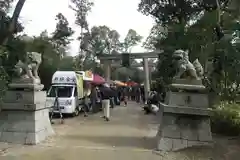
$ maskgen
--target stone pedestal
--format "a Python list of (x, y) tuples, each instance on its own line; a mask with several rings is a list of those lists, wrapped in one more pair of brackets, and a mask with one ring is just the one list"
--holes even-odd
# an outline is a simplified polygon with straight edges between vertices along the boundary
[(44, 87), (44, 85), (40, 84), (40, 80), (38, 79), (32, 80), (34, 79), (28, 79), (30, 78), (26, 79), (22, 78), (23, 79), (16, 79), (12, 80), (12, 84), (11, 82), (8, 87), (11, 89), (16, 90), (16, 89), (25, 90), (30, 90), (41, 91)]
[(24, 144), (34, 145), (44, 140), (49, 136), (54, 134), (49, 118), (49, 108), (45, 108), (46, 96), (46, 92), (40, 91), (29, 90), (27, 91), (7, 91), (5, 96), (3, 100), (2, 109), (0, 113), (0, 141), (3, 142), (15, 143)]
[(189, 147), (195, 146), (210, 145), (212, 144), (212, 137), (210, 124), (210, 120), (209, 116), (211, 112), (208, 108), (208, 96), (206, 92), (205, 88), (199, 81), (192, 82), (180, 80), (176, 83), (171, 85), (171, 91), (169, 91), (166, 98), (165, 103), (161, 103), (160, 111), (162, 115), (162, 120), (161, 120), (157, 137), (158, 142), (157, 147), (158, 150), (169, 151), (175, 151)]

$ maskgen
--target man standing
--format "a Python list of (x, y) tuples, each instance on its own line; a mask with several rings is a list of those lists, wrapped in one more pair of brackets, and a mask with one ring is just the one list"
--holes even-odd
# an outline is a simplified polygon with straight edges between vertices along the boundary
[(115, 100), (116, 94), (117, 94), (115, 89), (113, 85), (111, 83), (110, 88), (111, 89), (113, 93), (110, 98), (110, 108), (114, 108), (115, 106)]
[(90, 84), (86, 84), (85, 83), (86, 87), (84, 91), (84, 101), (83, 105), (85, 105), (83, 107), (84, 117), (87, 117), (88, 116), (87, 111), (88, 113), (91, 109), (90, 108), (90, 99), (91, 89), (89, 88), (91, 88)]
[(128, 88), (126, 86), (124, 89), (123, 87), (123, 91), (122, 94), (124, 103), (124, 107), (127, 107), (127, 96)]
[(140, 86), (136, 86), (136, 102), (139, 103), (140, 103), (140, 97), (141, 93)]
[(102, 106), (104, 114), (103, 118), (107, 121), (111, 120), (110, 119), (110, 98), (111, 98), (113, 93), (112, 92), (112, 91), (108, 85), (106, 84), (102, 85), (99, 86), (101, 87), (99, 87), (102, 99)]
[(92, 111), (92, 113), (96, 113), (97, 111), (96, 100), (97, 102), (97, 95), (96, 86), (92, 85), (91, 88), (92, 86), (91, 90), (90, 99)]
[(145, 95), (144, 86), (142, 84), (140, 88), (141, 95), (141, 99), (144, 104), (145, 102)]
[(97, 97), (96, 101), (97, 111), (101, 111), (102, 109), (102, 100), (101, 93), (98, 86), (97, 88), (96, 86), (96, 91)]

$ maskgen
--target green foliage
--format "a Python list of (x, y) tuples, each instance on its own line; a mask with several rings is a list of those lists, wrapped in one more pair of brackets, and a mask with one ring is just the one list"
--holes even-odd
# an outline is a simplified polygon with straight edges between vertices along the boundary
[[(216, 10), (217, 7), (216, 0), (161, 0), (157, 1), (153, 0), (141, 0), (140, 4), (139, 2), (138, 10), (142, 13), (146, 15), (150, 15), (154, 17), (157, 22), (158, 23), (162, 25), (181, 24), (185, 24), (185, 23), (197, 18), (199, 14), (203, 11), (209, 11)], [(228, 3), (230, 1), (226, 0), (218, 0), (221, 5), (221, 7), (225, 7)]]
[(143, 37), (138, 34), (135, 30), (131, 29), (130, 28), (124, 40), (121, 44), (122, 50), (125, 52), (131, 52), (132, 47), (136, 46), (140, 41), (141, 43), (141, 41)]
[[(220, 14), (221, 16), (219, 20), (219, 13), (216, 9), (216, 1), (200, 1), (194, 0), (190, 1), (184, 0), (167, 1), (163, 0), (157, 1), (146, 1), (142, 0), (139, 6), (139, 10), (144, 14), (149, 14), (155, 18), (157, 23), (152, 29), (150, 34), (144, 44), (145, 48), (153, 50), (162, 49), (167, 56), (161, 56), (158, 65), (158, 78), (161, 78), (165, 82), (170, 82), (171, 77), (174, 72), (173, 68), (171, 65), (171, 53), (177, 49), (188, 49), (189, 51), (190, 61), (194, 61), (197, 57), (204, 68), (209, 69), (205, 71), (209, 89), (219, 95), (222, 100), (233, 101), (236, 99), (236, 95), (239, 91), (239, 73), (238, 68), (240, 63), (239, 50), (239, 32), (238, 34), (239, 5), (240, 1), (234, 0), (230, 1), (224, 0), (219, 0), (221, 9)], [(217, 41), (217, 36), (213, 30), (220, 21), (224, 32), (224, 37), (219, 41)], [(207, 66), (207, 62), (211, 59), (211, 66)]]
[(119, 51), (120, 49), (120, 43), (119, 39), (120, 37), (119, 33), (115, 30), (111, 30), (109, 27), (105, 26), (95, 26), (91, 28), (90, 32), (84, 33), (82, 37), (79, 37), (79, 40), (81, 40), (80, 48), (87, 54), (89, 54), (93, 57), (96, 57), (96, 55), (101, 54), (110, 54), (114, 51)]
[(5, 47), (0, 46), (0, 65), (1, 63), (0, 68), (0, 101), (1, 103), (1, 99), (3, 95), (7, 88), (8, 76), (8, 75), (5, 70), (3, 66), (2, 65), (3, 62), (2, 61), (3, 59), (2, 58), (6, 56), (7, 52)]
[(133, 72), (133, 73), (130, 77), (131, 80), (138, 83), (142, 83), (144, 80), (144, 71), (140, 70), (137, 68), (132, 68)]
[[(83, 33), (82, 38), (80, 35), (79, 39), (81, 44), (80, 45), (81, 50), (85, 56), (83, 61), (82, 59), (83, 68), (86, 69), (96, 70), (100, 72), (102, 72), (102, 70), (98, 67), (98, 63), (95, 62), (95, 57), (96, 59), (98, 55), (105, 54), (119, 54), (119, 52), (128, 52), (132, 49), (131, 48), (138, 44), (141, 40), (142, 38), (141, 36), (137, 34), (137, 32), (132, 29), (130, 29), (123, 42), (120, 41), (120, 34), (115, 30), (113, 30), (106, 26), (95, 26), (91, 28), (89, 32)], [(114, 73), (111, 78), (120, 80), (121, 79), (126, 80), (127, 77), (130, 77), (133, 70), (129, 69), (128, 71), (131, 70), (131, 72), (125, 72), (125, 69), (114, 69), (116, 68), (112, 67), (112, 72)], [(114, 64), (118, 64), (121, 65), (121, 59), (114, 61)], [(131, 64), (135, 62), (132, 60), (128, 62)], [(76, 61), (81, 62), (80, 58)], [(123, 70), (123, 72), (119, 71)]]
[[(0, 36), (1, 38), (6, 35), (6, 32), (10, 23), (11, 18), (6, 14), (0, 11)], [(23, 26), (19, 21), (16, 26), (16, 28), (15, 28), (13, 33), (15, 34), (23, 31), (24, 27)]]
[(74, 69), (74, 63), (75, 65), (74, 61), (74, 57), (68, 56), (64, 57), (63, 57), (60, 62), (59, 65), (59, 70), (66, 71), (73, 71)]
[(231, 104), (224, 102), (223, 103), (217, 106), (213, 109), (213, 113), (211, 117), (211, 122), (212, 132), (229, 136), (238, 136), (240, 133), (240, 106), (237, 104)]
[[(0, 101), (1, 101), (2, 96), (7, 88), (7, 84), (9, 80), (9, 75), (11, 75), (12, 71), (13, 63), (16, 62), (16, 57), (20, 58), (21, 60), (22, 56), (17, 56), (16, 52), (17, 52), (16, 48), (14, 48), (20, 44), (20, 43), (19, 39), (14, 37), (17, 33), (21, 32), (24, 29), (21, 23), (18, 22), (18, 18), (16, 15), (14, 23), (15, 25), (10, 35), (8, 35), (9, 31), (9, 27), (12, 21), (10, 16), (8, 16), (9, 9), (10, 9), (13, 2), (13, 0), (5, 0), (0, 2), (0, 42), (4, 42), (4, 41), (7, 37), (8, 39), (7, 43), (3, 46), (2, 44), (0, 47)], [(20, 55), (23, 50), (25, 49), (21, 50), (23, 48), (21, 47), (20, 47), (18, 52), (20, 52)], [(21, 10), (18, 9), (19, 14)], [(24, 45), (25, 44), (21, 43), (23, 47)]]
[(65, 16), (61, 13), (58, 13), (56, 16), (56, 18), (57, 22), (55, 31), (52, 33), (53, 35), (51, 39), (53, 43), (55, 48), (61, 57), (66, 56), (68, 46), (71, 41), (70, 37), (74, 34), (74, 32), (70, 26), (69, 28), (69, 23)]
[(4, 1), (0, 1), (0, 10), (4, 13), (8, 13), (10, 8), (11, 8), (11, 6), (14, 1), (15, 0), (2, 0)]
[(70, 7), (74, 12), (75, 10), (75, 14), (76, 18), (75, 23), (78, 25), (83, 29), (88, 30), (88, 26), (87, 17), (88, 13), (90, 12), (92, 7), (95, 4), (90, 0), (71, 0), (72, 4), (71, 3)]
[(172, 52), (168, 53), (170, 52), (166, 52), (160, 56), (159, 62), (157, 68), (158, 66), (158, 71), (165, 75), (164, 77), (172, 77), (175, 71), (175, 70), (172, 63)]
[(5, 92), (7, 88), (8, 76), (3, 67), (0, 67), (0, 74), (1, 72), (0, 77), (0, 101), (1, 103), (1, 99)]
[(53, 34), (52, 39), (58, 41), (59, 41), (60, 45), (63, 45), (65, 48), (70, 42), (68, 38), (72, 36), (74, 32), (70, 26), (69, 28), (69, 23), (65, 16), (61, 13), (58, 13), (56, 16), (57, 23), (56, 25), (56, 29)]
[(122, 54), (122, 66), (125, 67), (129, 67), (130, 65), (130, 55), (128, 54)]
[[(10, 8), (11, 3), (12, 5), (13, 0), (7, 0), (5, 1), (1, 1), (0, 4), (0, 42), (2, 42), (6, 37), (8, 33), (10, 22), (11, 24), (11, 17), (7, 14)], [(18, 21), (17, 20), (16, 25), (13, 29), (13, 35), (9, 35), (11, 36), (8, 38), (13, 38), (14, 35), (18, 33), (23, 31), (24, 28), (22, 24)]]

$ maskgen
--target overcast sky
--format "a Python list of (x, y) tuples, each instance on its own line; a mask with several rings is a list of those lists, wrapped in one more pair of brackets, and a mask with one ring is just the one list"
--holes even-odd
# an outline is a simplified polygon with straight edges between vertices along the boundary
[[(133, 29), (137, 31), (141, 35), (146, 38), (149, 34), (150, 30), (154, 23), (154, 20), (150, 17), (145, 16), (137, 11), (138, 4), (140, 0), (95, 0), (95, 4), (91, 12), (88, 17), (88, 20), (90, 24), (90, 27), (96, 25), (106, 25), (113, 29), (117, 30), (120, 34), (122, 39), (126, 35), (129, 29)], [(30, 35), (39, 35), (43, 30), (47, 29), (50, 34), (55, 28), (56, 23), (55, 19), (55, 15), (60, 12), (64, 14), (65, 17), (67, 17), (71, 27), (76, 31), (75, 38), (79, 35), (79, 27), (74, 24), (75, 17), (73, 11), (68, 7), (71, 0), (27, 0), (20, 16), (20, 20), (24, 23), (25, 28), (25, 32)], [(71, 55), (76, 55), (78, 50), (79, 42), (75, 40), (71, 44)], [(131, 50), (134, 52), (140, 52), (144, 50), (140, 45)]]

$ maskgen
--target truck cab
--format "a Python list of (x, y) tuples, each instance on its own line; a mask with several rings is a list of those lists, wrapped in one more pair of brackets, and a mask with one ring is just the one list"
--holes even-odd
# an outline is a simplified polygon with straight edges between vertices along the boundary
[[(77, 116), (82, 108), (84, 95), (83, 93), (84, 87), (84, 80), (85, 72), (83, 71), (77, 71), (79, 72), (71, 71), (56, 71), (53, 76), (52, 79), (52, 84), (49, 90), (48, 91), (47, 96), (46, 107), (47, 107), (51, 108), (50, 112), (58, 113), (60, 109), (62, 114), (72, 114), (73, 116)], [(56, 102), (56, 98), (58, 101), (58, 108), (54, 103)]]
[[(54, 104), (56, 97), (58, 97), (59, 109), (61, 109), (61, 112), (64, 113), (69, 114), (73, 114), (76, 116), (79, 114), (80, 108), (76, 107), (78, 106), (78, 99), (76, 98), (76, 94), (73, 94), (77, 92), (76, 87), (75, 85), (66, 85), (68, 84), (63, 85), (57, 84), (53, 84), (55, 85), (52, 85), (47, 94), (47, 100), (48, 104), (49, 102), (54, 105)], [(53, 112), (58, 112), (58, 108), (55, 106), (49, 106), (55, 111)]]

